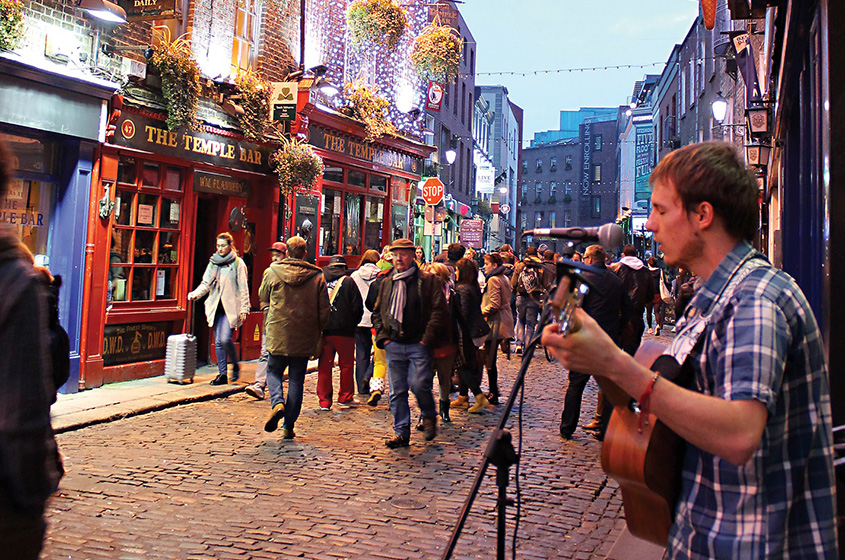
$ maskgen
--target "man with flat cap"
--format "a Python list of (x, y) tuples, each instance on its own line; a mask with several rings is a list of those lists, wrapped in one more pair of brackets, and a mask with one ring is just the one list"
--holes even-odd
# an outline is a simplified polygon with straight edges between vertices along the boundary
[(390, 246), (394, 268), (381, 282), (371, 320), (376, 333), (376, 346), (385, 349), (388, 363), (389, 396), (390, 409), (394, 419), (394, 436), (384, 443), (393, 449), (410, 446), (411, 416), (408, 401), (409, 388), (414, 394), (421, 410), (425, 440), (430, 442), (437, 434), (437, 414), (432, 393), (433, 370), (432, 351), (436, 346), (449, 321), (445, 298), (438, 278), (419, 269), (415, 262), (415, 246), (410, 239), (398, 239)]

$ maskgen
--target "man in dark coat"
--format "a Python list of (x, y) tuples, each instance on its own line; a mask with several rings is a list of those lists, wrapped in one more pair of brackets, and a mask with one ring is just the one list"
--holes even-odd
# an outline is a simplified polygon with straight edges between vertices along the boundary
[[(628, 320), (632, 309), (630, 298), (624, 290), (622, 282), (618, 276), (607, 269), (605, 263), (606, 253), (602, 245), (591, 245), (585, 250), (584, 263), (595, 267), (600, 272), (584, 271), (583, 276), (591, 283), (591, 287), (582, 304), (583, 309), (589, 314), (618, 345), (621, 328)], [(565, 395), (560, 427), (560, 434), (565, 439), (571, 439), (579, 420), (583, 391), (590, 377), (588, 374), (569, 371), (569, 384)], [(604, 406), (600, 426), (603, 430), (607, 425), (612, 407)]]
[(640, 344), (645, 328), (644, 312), (646, 303), (653, 300), (655, 288), (651, 274), (645, 265), (637, 256), (636, 248), (630, 244), (623, 246), (623, 256), (617, 264), (613, 265), (613, 269), (622, 281), (624, 289), (633, 303), (633, 311), (629, 320), (630, 329), (623, 326), (621, 338), (621, 346), (629, 355), (634, 355)]
[(391, 412), (394, 418), (394, 437), (386, 441), (387, 446), (394, 449), (409, 446), (411, 415), (408, 402), (408, 390), (413, 392), (420, 407), (426, 442), (435, 438), (437, 431), (437, 413), (432, 393), (433, 369), (432, 351), (442, 332), (447, 328), (449, 319), (445, 298), (439, 279), (419, 269), (414, 261), (415, 245), (408, 239), (398, 239), (391, 246), (394, 268), (380, 283), (378, 295), (372, 315), (373, 326), (376, 332), (376, 346), (385, 349), (387, 357)]
[[(262, 309), (268, 307), (265, 322), (265, 344), (269, 353), (267, 385), (271, 399), (272, 412), (264, 427), (265, 431), (272, 432), (277, 429), (279, 421), (284, 420), (282, 435), (283, 439), (292, 439), (294, 435), (294, 424), (301, 410), (304, 382), (309, 357), (317, 355), (322, 332), (329, 320), (330, 306), (327, 288), (321, 269), (304, 260), (307, 248), (305, 239), (295, 235), (286, 242), (289, 257), (278, 263), (273, 263), (265, 271), (259, 291), (259, 299)], [(283, 373), (288, 368), (288, 393), (286, 405), (282, 386)]]
[(327, 285), (331, 310), (329, 321), (324, 330), (323, 345), (319, 360), (318, 370), (317, 393), (321, 410), (330, 410), (332, 403), (333, 390), (332, 381), (332, 369), (336, 353), (340, 372), (340, 385), (337, 403), (342, 406), (354, 405), (354, 370), (355, 332), (363, 314), (363, 301), (355, 281), (349, 276), (346, 261), (342, 255), (331, 256), (328, 266), (324, 267), (323, 272)]

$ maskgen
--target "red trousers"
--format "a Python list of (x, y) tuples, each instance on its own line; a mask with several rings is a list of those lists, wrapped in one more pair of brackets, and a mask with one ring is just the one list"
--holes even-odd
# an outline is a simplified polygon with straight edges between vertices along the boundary
[(337, 403), (348, 403), (353, 401), (354, 389), (354, 364), (355, 340), (354, 336), (325, 336), (323, 340), (323, 346), (318, 365), (317, 393), (320, 406), (328, 408), (332, 405), (333, 386), (332, 381), (332, 370), (335, 354), (337, 354), (340, 373), (340, 385)]

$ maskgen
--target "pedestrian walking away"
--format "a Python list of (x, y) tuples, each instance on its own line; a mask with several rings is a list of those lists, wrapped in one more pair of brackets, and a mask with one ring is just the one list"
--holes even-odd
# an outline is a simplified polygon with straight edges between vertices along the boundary
[(441, 282), (449, 318), (446, 325), (446, 329), (440, 334), (440, 338), (433, 351), (433, 359), (434, 369), (438, 380), (439, 392), (439, 403), (440, 417), (443, 422), (451, 422), (450, 413), (450, 396), (452, 385), (452, 376), (457, 348), (458, 329), (455, 322), (457, 318), (452, 307), (457, 301), (452, 301), (452, 296), (455, 292), (449, 269), (442, 263), (432, 263), (427, 267), (426, 271), (436, 276)]
[[(260, 355), (256, 369), (254, 382), (245, 388), (245, 392), (249, 395), (260, 400), (264, 399), (266, 388), (266, 383), (269, 354), (266, 348), (266, 331), (262, 330)], [(285, 243), (281, 242), (275, 242), (269, 249), (273, 263), (278, 263), (287, 257), (287, 248)], [(266, 323), (266, 309), (261, 309), (264, 313), (264, 320)]]
[[(53, 379), (48, 338), (48, 298), (44, 274), (33, 266), (33, 257), (28, 248), (21, 243), (15, 228), (0, 225), (0, 347), (2, 354), (0, 361), (0, 545), (3, 557), (25, 560), (35, 560), (39, 557), (46, 528), (44, 509), (48, 498), (55, 492), (63, 472), (51, 426), (50, 407), (57, 389)], [(0, 143), (0, 200), (4, 200), (12, 173), (11, 158), (4, 144)]]
[(229, 232), (219, 233), (216, 239), (216, 251), (211, 257), (205, 271), (201, 284), (187, 296), (188, 300), (194, 300), (206, 296), (205, 309), (209, 327), (213, 328), (218, 369), (218, 375), (211, 381), (211, 385), (224, 385), (228, 383), (227, 370), (227, 363), (232, 363), (231, 381), (236, 382), (239, 378), (240, 369), (235, 346), (232, 339), (233, 331), (241, 326), (246, 319), (249, 309), (248, 271), (245, 263), (238, 255), (233, 243), (233, 237)]
[(398, 239), (389, 247), (393, 254), (394, 268), (381, 282), (372, 317), (373, 324), (376, 331), (376, 346), (385, 349), (388, 364), (390, 407), (394, 420), (394, 437), (386, 441), (386, 445), (391, 448), (407, 447), (410, 442), (410, 430), (411, 416), (408, 400), (409, 390), (414, 393), (422, 415), (426, 442), (435, 439), (437, 431), (437, 414), (432, 393), (433, 370), (432, 365), (432, 351), (447, 325), (448, 317), (445, 300), (439, 280), (432, 275), (420, 270), (414, 261), (414, 245), (409, 239)]
[(356, 282), (348, 276), (349, 271), (344, 257), (340, 255), (331, 256), (329, 263), (323, 270), (329, 296), (330, 310), (329, 321), (324, 329), (322, 349), (319, 357), (317, 389), (319, 405), (322, 410), (329, 410), (333, 402), (332, 370), (336, 353), (340, 372), (340, 384), (337, 403), (342, 406), (354, 405), (354, 378), (356, 331), (363, 314), (363, 302)]
[[(367, 399), (370, 395), (370, 380), (373, 376), (372, 345), (372, 331), (371, 310), (364, 304), (362, 317), (355, 331), (355, 378), (358, 394)], [(358, 268), (350, 276), (355, 282), (363, 302), (366, 302), (371, 286), (380, 272), (376, 263), (380, 260), (379, 253), (373, 249), (369, 249), (363, 254)]]
[(610, 268), (622, 279), (623, 285), (633, 305), (633, 309), (627, 325), (623, 326), (623, 330), (620, 336), (622, 346), (629, 354), (634, 355), (641, 342), (645, 329), (644, 313), (647, 304), (653, 301), (655, 289), (651, 273), (637, 256), (636, 248), (632, 244), (628, 244), (623, 247), (623, 256), (618, 263), (613, 264)]
[[(668, 510), (672, 525), (657, 527), (666, 537), (666, 555), (672, 559), (707, 558), (838, 559), (838, 548), (830, 389), (822, 336), (810, 305), (795, 281), (752, 248), (749, 241), (757, 237), (758, 184), (729, 143), (709, 142), (685, 146), (665, 156), (650, 175), (652, 211), (645, 225), (660, 245), (667, 265), (687, 268), (701, 279), (702, 285), (677, 323), (678, 334), (665, 352), (689, 370), (693, 378), (690, 388), (666, 381), (617, 347), (611, 337), (582, 308), (575, 313), (581, 328), (562, 337), (556, 324), (545, 328), (543, 341), (569, 369), (607, 378), (640, 403), (642, 417), (652, 414), (684, 440), (678, 504)], [(566, 282), (562, 282), (554, 304), (563, 304)], [(656, 457), (655, 461), (664, 464), (674, 459)], [(648, 491), (637, 482), (638, 492)]]
[[(307, 248), (305, 240), (297, 235), (287, 240), (288, 257), (277, 263), (272, 263), (264, 273), (259, 292), (259, 300), (262, 308), (267, 307), (265, 330), (266, 347), (269, 352), (267, 386), (270, 396), (271, 413), (264, 427), (265, 432), (274, 432), (278, 427), (279, 422), (283, 421), (282, 438), (289, 439), (295, 438), (294, 427), (301, 410), (305, 377), (309, 358), (318, 356), (323, 331), (329, 321), (330, 307), (328, 291), (321, 269), (304, 260)], [(288, 391), (286, 400), (283, 389), (283, 375), (288, 369)]]

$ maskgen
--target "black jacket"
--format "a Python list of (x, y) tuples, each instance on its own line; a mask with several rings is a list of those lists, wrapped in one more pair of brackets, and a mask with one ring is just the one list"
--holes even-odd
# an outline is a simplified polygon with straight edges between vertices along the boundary
[(391, 327), (390, 306), (395, 268), (379, 280), (378, 294), (372, 316), (373, 326), (376, 332), (376, 345), (383, 349), (386, 341), (395, 341), (406, 343), (422, 342), (431, 349), (435, 348), (443, 333), (448, 327), (449, 317), (445, 299), (439, 278), (418, 269), (416, 273), (406, 280), (406, 302), (402, 333)]
[(632, 302), (624, 289), (622, 280), (602, 264), (592, 266), (602, 272), (583, 271), (583, 275), (592, 285), (583, 302), (582, 307), (615, 342), (619, 343), (619, 336), (622, 326), (626, 324), (633, 311)]
[(328, 336), (343, 336), (350, 337), (355, 336), (356, 329), (363, 315), (363, 301), (355, 281), (347, 275), (347, 270), (330, 266), (326, 266), (323, 272), (330, 296), (338, 281), (342, 283), (331, 306), (329, 321), (323, 332)]
[(643, 310), (646, 303), (652, 302), (655, 291), (655, 285), (650, 271), (645, 267), (636, 270), (620, 262), (616, 273), (622, 281), (624, 288), (632, 302), (635, 309)]

